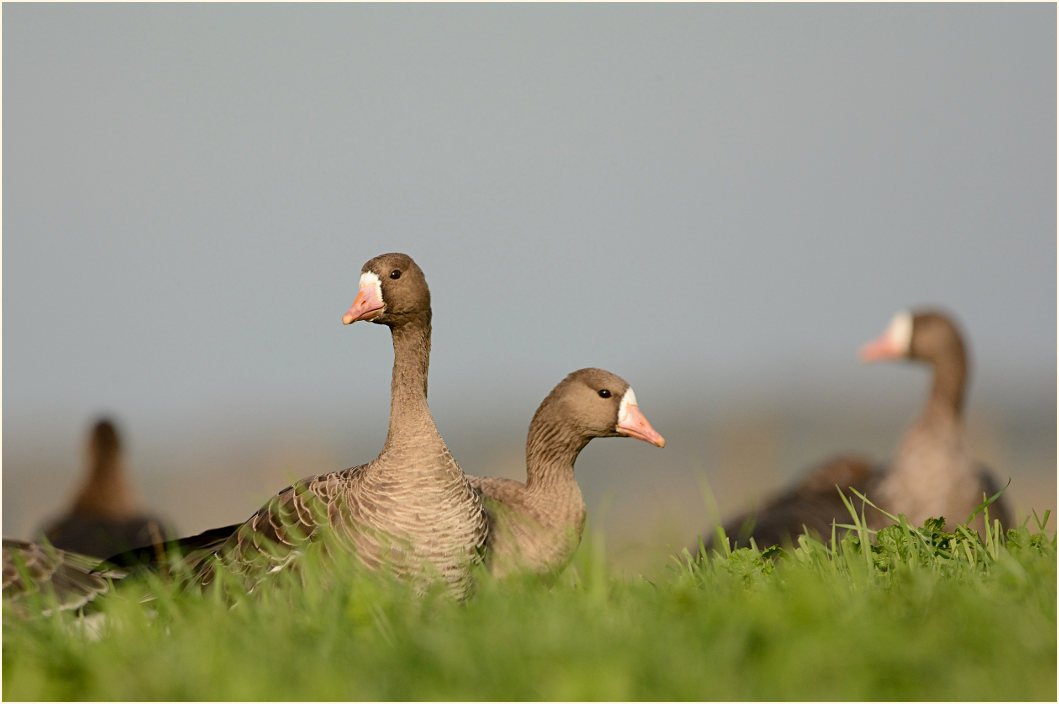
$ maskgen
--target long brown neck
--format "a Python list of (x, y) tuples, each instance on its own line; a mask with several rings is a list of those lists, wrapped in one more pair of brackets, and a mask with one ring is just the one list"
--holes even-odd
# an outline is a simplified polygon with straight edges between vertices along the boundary
[(92, 458), (87, 481), (76, 497), (73, 508), (74, 512), (101, 518), (116, 519), (126, 518), (134, 514), (135, 510), (131, 489), (122, 469), (120, 458), (115, 454), (106, 454)]
[(967, 361), (964, 351), (957, 346), (946, 350), (931, 361), (933, 372), (933, 380), (929, 398), (922, 418), (923, 422), (941, 421), (960, 422), (962, 418), (967, 372)]
[(587, 445), (591, 438), (572, 430), (568, 424), (547, 421), (540, 410), (531, 424), (528, 435), (526, 449), (527, 487), (537, 490), (545, 490), (576, 483), (574, 479), (574, 463), (581, 450)]
[(383, 451), (384, 455), (397, 444), (414, 436), (422, 437), (423, 432), (437, 434), (427, 403), (427, 383), (431, 333), (430, 314), (428, 313), (391, 328), (394, 348), (394, 362), (392, 376), (389, 430)]

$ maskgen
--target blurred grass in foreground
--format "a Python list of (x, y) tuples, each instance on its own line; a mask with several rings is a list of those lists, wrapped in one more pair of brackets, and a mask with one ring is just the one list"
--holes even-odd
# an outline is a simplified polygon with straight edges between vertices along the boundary
[[(1056, 538), (1045, 531), (1046, 516), (1002, 535), (991, 533), (984, 542), (969, 533), (941, 533), (936, 526), (887, 528), (872, 546), (863, 530), (823, 543), (803, 538), (796, 549), (713, 553), (705, 560), (679, 559), (660, 577), (617, 578), (610, 572), (599, 537), (586, 541), (573, 564), (552, 587), (534, 580), (497, 582), (483, 575), (477, 595), (462, 605), (436, 593), (416, 598), (406, 586), (362, 575), (352, 564), (342, 565), (345, 580), (309, 560), (302, 580), (286, 574), (230, 607), (217, 592), (191, 594), (156, 579), (124, 586), (101, 603), (104, 621), (89, 628), (70, 614), (23, 621), (5, 609), (3, 628), (3, 695), (4, 699), (289, 700), (322, 699), (595, 700), (865, 699), (1054, 700), (1056, 696)], [(145, 587), (158, 596), (149, 609), (137, 602)]]

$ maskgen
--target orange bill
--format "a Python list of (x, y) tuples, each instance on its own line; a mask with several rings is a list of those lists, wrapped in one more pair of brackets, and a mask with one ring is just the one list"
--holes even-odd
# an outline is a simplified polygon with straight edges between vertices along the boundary
[(902, 352), (895, 343), (889, 329), (879, 337), (863, 345), (859, 351), (859, 357), (862, 362), (871, 362), (896, 359), (902, 357)]
[(626, 417), (616, 425), (616, 429), (619, 433), (642, 440), (658, 447), (664, 447), (665, 440), (650, 424), (639, 410), (637, 405), (631, 404), (625, 407)]
[(362, 320), (370, 320), (382, 313), (384, 306), (378, 294), (378, 286), (368, 283), (360, 288), (358, 295), (351, 307), (342, 318), (342, 322), (347, 325)]

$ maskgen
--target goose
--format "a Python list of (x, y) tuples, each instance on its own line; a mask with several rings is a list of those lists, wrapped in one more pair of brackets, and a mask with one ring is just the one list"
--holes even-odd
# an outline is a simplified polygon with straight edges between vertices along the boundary
[[(949, 314), (933, 309), (897, 312), (883, 333), (860, 348), (859, 355), (863, 362), (904, 360), (926, 364), (932, 369), (933, 382), (922, 414), (905, 433), (890, 464), (879, 464), (858, 455), (845, 455), (819, 465), (799, 483), (767, 501), (761, 509), (732, 518), (723, 525), (726, 535), (737, 545), (747, 545), (751, 536), (760, 547), (788, 542), (805, 530), (827, 536), (833, 522), (847, 523), (850, 515), (836, 492), (841, 488), (848, 496), (850, 487), (857, 490), (887, 513), (904, 515), (912, 525), (920, 526), (928, 518), (944, 517), (947, 530), (967, 520), (984, 500), (1000, 491), (1000, 486), (985, 468), (975, 463), (967, 453), (963, 432), (963, 411), (969, 365), (963, 337)], [(1003, 526), (1010, 525), (1010, 511), (1002, 497), (988, 507), (990, 520), (997, 519)], [(866, 512), (869, 528), (877, 529), (889, 524), (889, 519), (879, 511)], [(981, 535), (985, 527), (984, 514), (979, 513), (971, 524)]]
[(131, 484), (125, 471), (120, 434), (114, 421), (107, 418), (99, 418), (92, 426), (87, 444), (88, 466), (87, 475), (70, 508), (66, 514), (46, 524), (41, 533), (53, 546), (62, 550), (99, 558), (157, 541), (171, 533), (161, 520), (138, 509), (133, 499)]
[(394, 350), (388, 435), (380, 454), (370, 462), (348, 469), (311, 477), (280, 491), (208, 555), (194, 577), (203, 586), (213, 581), (218, 561), (244, 578), (251, 588), (267, 573), (293, 565), (308, 542), (332, 536), (342, 548), (353, 552), (368, 569), (386, 568), (421, 591), (436, 581), (444, 584), (455, 598), (468, 597), (473, 587), (471, 571), (486, 540), (487, 522), (480, 498), (442, 440), (426, 402), (431, 330), (430, 292), (421, 268), (405, 253), (386, 253), (369, 260), (362, 269), (358, 296), (341, 320), (346, 325), (365, 320), (390, 328)]
[(586, 513), (586, 506), (574, 475), (574, 464), (579, 453), (593, 438), (628, 436), (663, 448), (665, 439), (654, 430), (640, 411), (633, 390), (627, 382), (611, 372), (595, 368), (585, 368), (570, 373), (547, 396), (536, 410), (529, 428), (526, 446), (526, 481), (492, 477), (469, 477), (471, 486), (480, 493), (489, 518), (489, 532), (485, 552), (485, 562), (491, 574), (500, 578), (521, 571), (547, 576), (556, 574), (568, 563), (580, 542)]
[[(949, 314), (933, 309), (898, 312), (882, 334), (860, 348), (860, 357), (865, 362), (904, 360), (924, 363), (931, 368), (933, 379), (927, 402), (921, 415), (906, 432), (887, 471), (879, 475), (873, 494), (878, 505), (893, 514), (904, 514), (913, 525), (920, 525), (929, 517), (944, 517), (947, 530), (966, 521), (986, 497), (996, 494), (1002, 488), (988, 470), (973, 460), (966, 448), (963, 417), (969, 362), (963, 336)], [(1002, 525), (1010, 524), (1010, 510), (1002, 497), (989, 506), (990, 520), (999, 519)], [(982, 535), (985, 526), (984, 514), (979, 513), (971, 525)], [(886, 524), (883, 516), (873, 512), (871, 521), (876, 525)]]

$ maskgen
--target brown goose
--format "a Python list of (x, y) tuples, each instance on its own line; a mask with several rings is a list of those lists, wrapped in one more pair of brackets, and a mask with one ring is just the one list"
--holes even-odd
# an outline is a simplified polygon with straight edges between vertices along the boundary
[(130, 482), (124, 469), (120, 437), (116, 426), (111, 420), (103, 418), (95, 422), (89, 437), (87, 452), (89, 459), (88, 474), (69, 511), (63, 516), (47, 524), (42, 532), (50, 543), (60, 549), (102, 558), (118, 552), (157, 541), (169, 532), (158, 518), (145, 514), (136, 507)]
[(605, 370), (586, 368), (571, 373), (551, 391), (538, 408), (530, 425), (526, 446), (526, 483), (510, 479), (469, 477), (472, 486), (480, 492), (489, 517), (490, 530), (486, 548), (486, 564), (494, 575), (503, 576), (516, 571), (527, 571), (545, 575), (557, 573), (568, 563), (580, 541), (587, 508), (574, 475), (574, 463), (579, 453), (593, 438), (629, 436), (663, 447), (666, 442), (651, 426), (639, 410), (633, 390), (623, 379)]
[[(323, 537), (325, 531), (370, 568), (384, 567), (419, 586), (441, 579), (458, 598), (467, 595), (472, 587), (470, 569), (486, 539), (486, 518), (479, 497), (451, 455), (435, 425), (426, 401), (431, 328), (430, 294), (423, 272), (408, 255), (391, 252), (371, 259), (363, 266), (358, 297), (343, 318), (344, 325), (365, 319), (391, 328), (394, 349), (389, 430), (382, 452), (368, 464), (313, 477), (283, 490), (249, 519), (213, 553), (233, 571), (243, 573), (252, 586), (265, 572), (274, 571), (294, 560), (306, 542)], [(196, 577), (204, 584), (212, 581), (215, 560), (209, 559)]]
[[(992, 496), (1001, 488), (986, 469), (976, 464), (967, 452), (963, 434), (963, 406), (969, 365), (962, 336), (953, 321), (946, 314), (933, 310), (897, 313), (881, 336), (863, 346), (860, 352), (861, 359), (868, 362), (905, 359), (924, 362), (933, 369), (933, 382), (923, 414), (907, 431), (887, 472), (879, 477), (870, 498), (889, 512), (904, 514), (914, 526), (931, 517), (945, 517), (948, 529), (965, 521), (983, 501), (983, 495)], [(1000, 499), (989, 506), (990, 519), (998, 518), (1003, 526), (1011, 522), (1006, 502)], [(985, 525), (983, 515), (979, 513), (972, 525), (981, 535)], [(884, 523), (884, 518), (874, 513), (876, 524)]]
[[(855, 456), (844, 456), (824, 464), (811, 472), (804, 481), (767, 502), (761, 509), (726, 521), (724, 531), (737, 545), (746, 546), (752, 536), (760, 547), (789, 541), (806, 529), (821, 536), (829, 535), (832, 522), (847, 523), (850, 515), (837, 494), (836, 485), (846, 491), (852, 486), (889, 513), (905, 515), (911, 524), (918, 526), (929, 517), (945, 517), (948, 529), (966, 520), (987, 496), (993, 495), (1001, 488), (984, 468), (976, 465), (966, 453), (961, 426), (968, 363), (962, 337), (951, 319), (938, 311), (898, 312), (882, 335), (861, 347), (860, 358), (866, 362), (903, 359), (925, 362), (933, 369), (933, 383), (922, 417), (906, 432), (889, 467)], [(999, 519), (1002, 525), (1009, 525), (1010, 517), (1006, 504), (1000, 499), (989, 506), (990, 519)], [(880, 513), (869, 509), (866, 513), (870, 527), (879, 528), (890, 522)], [(981, 513), (972, 525), (981, 535), (985, 524)]]

